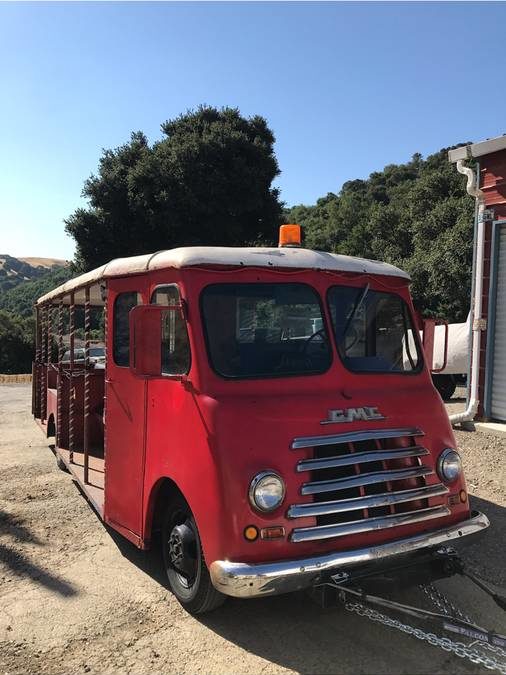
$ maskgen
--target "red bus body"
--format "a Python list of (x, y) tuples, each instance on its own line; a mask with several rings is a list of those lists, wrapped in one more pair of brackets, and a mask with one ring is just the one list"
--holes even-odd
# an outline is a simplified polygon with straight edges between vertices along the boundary
[[(87, 274), (72, 290), (82, 299), (86, 286), (106, 297), (105, 370), (74, 366), (71, 378), (64, 363), (51, 363), (43, 336), (45, 312), (58, 312), (58, 303), (70, 297), (65, 285), (38, 301), (39, 345), (34, 371), (34, 414), (48, 434), (56, 432), (57, 452), (83, 488), (103, 520), (141, 548), (148, 548), (167, 489), (174, 486), (185, 498), (194, 516), (213, 583), (223, 593), (242, 597), (281, 592), (310, 585), (322, 570), (335, 570), (369, 560), (393, 556), (411, 550), (427, 548), (485, 529), (489, 523), (483, 514), (471, 514), (463, 476), (445, 486), (436, 468), (443, 449), (457, 447), (449, 419), (425, 365), (416, 373), (355, 373), (345, 367), (334, 340), (330, 338), (331, 362), (327, 372), (314, 375), (225, 380), (210, 365), (201, 308), (201, 291), (212, 284), (302, 283), (312, 287), (322, 301), (324, 328), (333, 335), (326, 298), (330, 286), (364, 287), (401, 296), (413, 313), (407, 276), (353, 271), (206, 263), (113, 273)], [(375, 522), (350, 532), (319, 538), (315, 515), (289, 517), (291, 506), (314, 503), (311, 494), (301, 495), (302, 486), (312, 480), (301, 461), (314, 459), (315, 445), (347, 443), (351, 452), (362, 451), (375, 451), (423, 446), (429, 453), (412, 459), (382, 459), (382, 470), (387, 472), (412, 467), (428, 466), (427, 475), (387, 484), (389, 492), (443, 486), (444, 492), (389, 508), (390, 519), (376, 516)], [(188, 373), (180, 375), (143, 374), (130, 365), (117, 365), (112, 357), (115, 302), (122, 293), (137, 293), (139, 305), (148, 305), (156, 287), (177, 284), (188, 334), (191, 362)], [(287, 488), (282, 504), (269, 514), (253, 508), (248, 495), (252, 477), (265, 470), (281, 475)], [(247, 540), (244, 533), (247, 526), (283, 528), (279, 538)], [(149, 330), (138, 331), (138, 360), (150, 344)], [(69, 411), (72, 406), (73, 457), (69, 448)], [(366, 510), (355, 525), (375, 517)], [(368, 472), (357, 462), (355, 476)], [(340, 414), (349, 416), (349, 421), (336, 421)], [(340, 515), (337, 527), (348, 521)], [(293, 534), (301, 530), (301, 541)]]

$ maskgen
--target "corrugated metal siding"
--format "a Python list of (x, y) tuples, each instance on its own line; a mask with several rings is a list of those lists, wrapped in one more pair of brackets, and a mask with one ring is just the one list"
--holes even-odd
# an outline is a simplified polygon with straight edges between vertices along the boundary
[(494, 335), (493, 367), (491, 394), (491, 416), (496, 419), (506, 421), (506, 225), (502, 225), (500, 230), (499, 237), (499, 245), (497, 265), (496, 308), (495, 328)]

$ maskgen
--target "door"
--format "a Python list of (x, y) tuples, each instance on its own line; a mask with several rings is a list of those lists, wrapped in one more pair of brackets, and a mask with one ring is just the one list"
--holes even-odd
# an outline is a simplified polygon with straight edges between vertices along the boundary
[(105, 520), (128, 530), (124, 534), (135, 541), (141, 531), (142, 496), (144, 465), (145, 414), (146, 380), (133, 375), (129, 367), (129, 312), (135, 306), (143, 303), (141, 276), (123, 279), (113, 279), (108, 283), (107, 349), (106, 382), (105, 471)]

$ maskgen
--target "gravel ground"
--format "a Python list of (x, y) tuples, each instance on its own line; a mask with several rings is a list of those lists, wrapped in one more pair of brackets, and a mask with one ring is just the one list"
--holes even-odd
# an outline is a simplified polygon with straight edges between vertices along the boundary
[[(302, 593), (275, 598), (247, 601), (231, 600), (215, 613), (198, 620), (185, 613), (164, 586), (156, 554), (141, 552), (103, 526), (68, 475), (58, 470), (46, 441), (29, 416), (30, 390), (28, 385), (0, 385), (0, 673), (227, 673), (475, 673), (479, 667), (420, 641), (337, 608), (323, 610)], [(489, 533), (466, 554), (475, 570), (490, 581), (506, 586), (504, 559), (506, 483), (503, 439), (480, 432), (457, 432), (466, 468), (468, 484), (475, 506), (486, 512), (494, 524)], [(467, 580), (454, 579), (439, 582), (439, 588), (481, 624), (505, 633), (504, 616), (493, 603)], [(406, 601), (420, 602), (419, 590), (412, 590), (403, 597)]]
[[(491, 521), (491, 526), (486, 538), (488, 555), (484, 555), (482, 542), (466, 547), (466, 559), (479, 575), (506, 588), (505, 544), (506, 540), (506, 435), (500, 436), (482, 431), (467, 431), (455, 430), (456, 440), (463, 459), (468, 490), (475, 508), (485, 512)], [(456, 396), (446, 407), (450, 414), (465, 410), (465, 388), (457, 388)]]

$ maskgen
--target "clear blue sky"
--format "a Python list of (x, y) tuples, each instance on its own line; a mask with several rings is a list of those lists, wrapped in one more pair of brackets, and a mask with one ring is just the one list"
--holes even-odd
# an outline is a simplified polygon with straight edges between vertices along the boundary
[(84, 201), (79, 197), (84, 179), (95, 171), (102, 148), (115, 147), (127, 140), (132, 130), (143, 130), (152, 141), (160, 137), (159, 123), (201, 103), (236, 106), (246, 115), (265, 115), (276, 136), (276, 152), (282, 173), (277, 181), (286, 204), (311, 203), (329, 191), (337, 192), (346, 180), (365, 176), (389, 163), (406, 161), (417, 151), (425, 155), (457, 142), (479, 140), (506, 132), (505, 41), (506, 5), (499, 3), (404, 4), (276, 3), (114, 3), (0, 3), (0, 254), (72, 257), (73, 242), (63, 234), (63, 219)]

